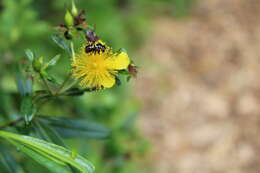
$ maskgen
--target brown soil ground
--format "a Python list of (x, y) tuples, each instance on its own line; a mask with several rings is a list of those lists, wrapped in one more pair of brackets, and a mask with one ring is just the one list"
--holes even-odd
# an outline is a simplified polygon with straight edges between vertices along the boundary
[(197, 4), (190, 17), (179, 20), (171, 18), (159, 18), (154, 21), (154, 31), (142, 52), (145, 59), (139, 74), (136, 87), (136, 94), (142, 101), (143, 107), (140, 126), (153, 145), (152, 159), (156, 162), (155, 171), (163, 173), (260, 173), (260, 167), (260, 0), (204, 0)]

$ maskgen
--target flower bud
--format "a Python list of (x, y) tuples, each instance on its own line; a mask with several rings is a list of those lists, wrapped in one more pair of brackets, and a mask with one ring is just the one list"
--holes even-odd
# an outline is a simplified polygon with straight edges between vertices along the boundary
[(136, 66), (132, 64), (129, 64), (128, 69), (128, 70), (131, 75), (132, 76), (136, 78), (137, 76), (138, 71)]
[(67, 26), (73, 26), (74, 24), (74, 19), (70, 12), (69, 13), (68, 9), (65, 15), (65, 19), (64, 17), (65, 21), (65, 22)]
[(38, 57), (40, 58), (34, 58), (32, 65), (34, 70), (37, 72), (40, 72), (42, 67), (43, 61), (43, 57)]
[(72, 14), (74, 17), (78, 15), (78, 10), (75, 4), (75, 2), (76, 1), (72, 0), (72, 11), (71, 9)]

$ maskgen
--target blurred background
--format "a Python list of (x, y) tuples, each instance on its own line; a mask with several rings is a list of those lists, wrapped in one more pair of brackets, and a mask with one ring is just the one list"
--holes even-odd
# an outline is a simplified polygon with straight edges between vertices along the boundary
[[(43, 115), (68, 116), (97, 121), (112, 129), (112, 136), (107, 139), (98, 140), (94, 139), (70, 139), (66, 141), (70, 146), (78, 149), (80, 153), (86, 154), (97, 168), (97, 173), (224, 173), (258, 173), (260, 169), (260, 142), (259, 138), (260, 126), (260, 79), (258, 75), (260, 67), (260, 0), (254, 0), (143, 0), (76, 0), (78, 7), (87, 11), (87, 21), (91, 24), (96, 24), (96, 30), (99, 36), (114, 48), (125, 48), (138, 66), (138, 77), (127, 84), (97, 93), (86, 94), (80, 98), (59, 100), (50, 105), (46, 105), (42, 111)], [(66, 7), (70, 5), (70, 0), (0, 0), (0, 102), (6, 109), (0, 108), (0, 112), (15, 117), (16, 113), (17, 102), (9, 93), (17, 92), (12, 71), (13, 64), (24, 56), (24, 49), (30, 48), (39, 56), (51, 57), (62, 51), (49, 39), (55, 26), (59, 25), (63, 19)], [(69, 63), (69, 59), (64, 55), (58, 67), (52, 71), (61, 80), (64, 76), (64, 72)], [(36, 163), (32, 162), (28, 167), (40, 167)], [(44, 170), (39, 168), (39, 173)]]

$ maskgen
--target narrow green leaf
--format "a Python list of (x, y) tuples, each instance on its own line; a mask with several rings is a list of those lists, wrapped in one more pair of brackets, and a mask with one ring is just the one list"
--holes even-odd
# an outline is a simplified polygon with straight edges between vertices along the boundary
[(130, 114), (123, 123), (121, 127), (122, 130), (128, 130), (126, 131), (130, 130), (133, 130), (134, 128), (134, 126), (138, 116), (137, 114)]
[(31, 148), (28, 147), (17, 142), (11, 141), (14, 145), (27, 155), (48, 169), (53, 173), (72, 173), (65, 167), (67, 166), (63, 166), (57, 163), (51, 159), (47, 157), (46, 157), (41, 153), (39, 153)]
[(31, 95), (32, 93), (32, 81), (29, 77), (25, 77), (25, 73), (24, 75), (22, 71), (21, 71), (19, 66), (17, 66), (15, 70), (16, 83), (18, 91), (19, 91), (20, 95), (24, 96), (25, 95)]
[(111, 134), (108, 132), (103, 132), (87, 131), (83, 131), (71, 129), (66, 129), (57, 127), (55, 128), (56, 130), (62, 137), (67, 138), (84, 138), (101, 139), (106, 138)]
[(124, 75), (130, 75), (129, 71), (125, 70), (119, 70), (119, 72), (118, 70), (119, 74)]
[[(39, 125), (40, 123), (40, 126), (38, 126), (35, 125), (35, 121), (33, 121), (32, 125), (35, 126), (35, 130), (37, 131), (37, 136), (41, 138), (52, 142), (58, 145), (62, 146), (66, 148), (68, 148), (64, 142), (56, 131), (46, 124), (42, 123), (43, 122), (37, 121), (37, 124)], [(59, 164), (64, 165), (64, 163), (62, 163), (58, 160), (49, 156), (43, 152), (38, 150), (36, 151), (38, 152), (44, 156), (55, 162)], [(70, 165), (68, 165), (68, 167), (72, 173), (79, 173), (77, 169), (76, 169)], [(77, 154), (78, 153), (74, 151), (76, 150), (72, 150), (72, 155), (70, 156), (74, 159)]]
[(72, 53), (71, 49), (61, 37), (57, 35), (53, 35), (51, 36), (54, 42), (60, 47), (65, 50), (69, 52), (69, 54), (73, 54)]
[(13, 133), (2, 131), (0, 131), (0, 136), (13, 141), (18, 142), (23, 145), (32, 149), (35, 151), (44, 153), (55, 160), (72, 166), (76, 168), (83, 173), (93, 173), (94, 169), (94, 166), (87, 160), (81, 156), (80, 155), (76, 155), (75, 157), (72, 157), (72, 152), (68, 150), (63, 147), (44, 141), (39, 139), (28, 136), (18, 135)]
[(55, 65), (56, 65), (56, 64), (60, 58), (60, 54), (59, 54), (54, 57), (47, 63), (43, 66), (43, 70), (48, 69), (46, 68), (51, 67)]
[(80, 96), (84, 94), (85, 92), (86, 91), (78, 88), (71, 88), (65, 92), (64, 95), (69, 96)]
[(34, 54), (33, 53), (30, 49), (26, 49), (25, 52), (26, 55), (30, 62), (31, 61), (32, 62), (34, 58)]
[(52, 127), (47, 124), (40, 121), (33, 121), (33, 123), (32, 123), (35, 128), (36, 133), (38, 134), (37, 136), (41, 138), (50, 142), (54, 142), (53, 143), (64, 147), (67, 148), (64, 142), (60, 136)]
[(122, 52), (127, 53), (127, 50), (125, 48), (121, 48), (117, 51), (121, 53)]
[(6, 166), (2, 159), (0, 159), (0, 167), (1, 173), (12, 173), (14, 172), (10, 172)]
[(76, 119), (51, 117), (52, 118), (42, 117), (40, 119), (45, 122), (47, 123), (55, 129), (62, 137), (73, 138), (104, 138), (108, 137), (111, 133), (111, 131), (107, 128), (99, 124), (92, 122), (90, 122), (83, 120)]
[(8, 151), (7, 148), (2, 147), (4, 146), (1, 146), (0, 151), (0, 162), (2, 163), (6, 170), (7, 171), (10, 173), (16, 173), (18, 169), (18, 166), (15, 160), (12, 155), (8, 152), (6, 151)]
[(42, 70), (41, 73), (42, 76), (50, 82), (54, 84), (58, 84), (57, 80), (46, 71), (44, 70)]
[(132, 76), (130, 74), (128, 77), (127, 75), (126, 81), (129, 82), (131, 80)]
[(36, 112), (36, 109), (33, 103), (32, 102), (32, 97), (27, 95), (22, 98), (21, 109), (21, 113), (24, 117), (26, 124), (29, 124), (33, 118)]

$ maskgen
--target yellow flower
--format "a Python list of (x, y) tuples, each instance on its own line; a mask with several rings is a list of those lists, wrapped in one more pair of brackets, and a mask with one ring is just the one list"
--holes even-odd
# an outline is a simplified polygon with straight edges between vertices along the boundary
[(98, 43), (104, 45), (106, 49), (103, 51), (96, 52), (94, 51), (87, 53), (85, 51), (85, 47), (88, 45), (84, 45), (81, 49), (75, 56), (76, 57), (73, 63), (72, 64), (73, 69), (72, 72), (74, 77), (78, 79), (81, 79), (80, 85), (85, 88), (96, 88), (94, 89), (110, 88), (114, 85), (116, 80), (115, 78), (117, 74), (118, 70), (128, 69), (127, 68), (130, 62), (128, 55), (124, 52), (122, 52), (115, 54), (113, 53), (111, 48), (107, 47), (102, 41), (98, 41), (95, 45)]

